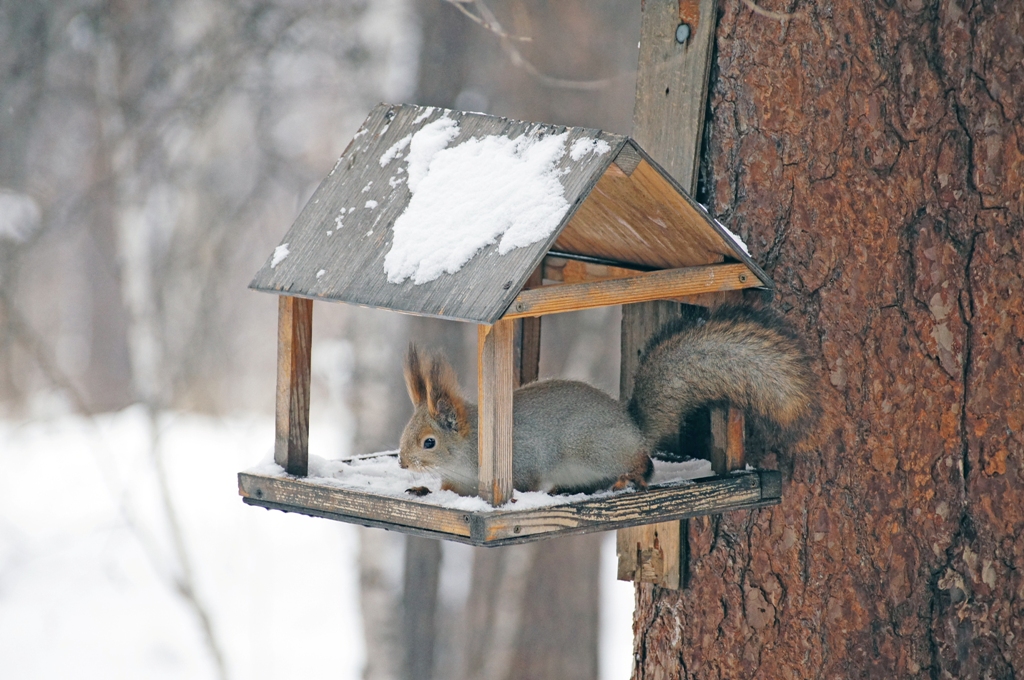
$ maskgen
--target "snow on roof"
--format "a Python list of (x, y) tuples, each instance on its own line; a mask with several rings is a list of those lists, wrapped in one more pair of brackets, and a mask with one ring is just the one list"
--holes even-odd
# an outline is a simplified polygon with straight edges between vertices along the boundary
[[(389, 282), (399, 283), (411, 278), (415, 285), (434, 280), (444, 273), (455, 274), (483, 247), (497, 242), (499, 256), (547, 238), (557, 229), (569, 207), (556, 165), (565, 155), (568, 132), (545, 136), (524, 135), (514, 138), (498, 134), (471, 138), (453, 147), (448, 144), (459, 132), (459, 124), (445, 115), (420, 129), (409, 140), (409, 152), (406, 159), (411, 200), (393, 224), (393, 242), (383, 262)], [(586, 138), (577, 140), (568, 155), (577, 162), (587, 152), (602, 154), (611, 150), (606, 141)], [(387, 167), (398, 154), (393, 152), (404, 144), (405, 137), (381, 156), (380, 165)]]

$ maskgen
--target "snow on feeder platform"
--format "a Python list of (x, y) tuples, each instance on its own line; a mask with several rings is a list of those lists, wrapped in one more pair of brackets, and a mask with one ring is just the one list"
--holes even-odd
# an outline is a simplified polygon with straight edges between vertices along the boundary
[[(752, 288), (773, 289), (772, 281), (751, 259), (739, 239), (717, 222), (630, 138), (587, 128), (562, 127), (428, 107), (381, 105), (375, 108), (251, 284), (253, 289), (279, 294), (279, 347), (275, 468), (239, 473), (240, 492), (246, 503), (482, 545), (501, 545), (559, 534), (606, 530), (779, 503), (780, 483), (777, 471), (734, 470), (742, 455), (742, 415), (727, 409), (719, 453), (731, 463), (714, 465), (719, 476), (654, 484), (647, 490), (564, 497), (523, 510), (512, 504), (512, 389), (537, 377), (541, 316), (580, 309), (658, 300), (690, 301), (713, 294)], [(307, 455), (312, 300), (334, 301), (479, 324), (479, 492), (485, 504), (459, 509), (401, 494), (340, 484), (337, 477), (310, 476)]]

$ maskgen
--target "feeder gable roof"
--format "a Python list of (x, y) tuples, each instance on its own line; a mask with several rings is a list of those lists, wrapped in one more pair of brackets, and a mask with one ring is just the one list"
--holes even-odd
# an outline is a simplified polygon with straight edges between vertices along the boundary
[(377, 105), (251, 284), (254, 289), (489, 324), (499, 319), (550, 249), (654, 268), (666, 268), (716, 263), (728, 258), (744, 261), (767, 286), (772, 284), (718, 224), (629, 138), (593, 129), (554, 126), (429, 107)]

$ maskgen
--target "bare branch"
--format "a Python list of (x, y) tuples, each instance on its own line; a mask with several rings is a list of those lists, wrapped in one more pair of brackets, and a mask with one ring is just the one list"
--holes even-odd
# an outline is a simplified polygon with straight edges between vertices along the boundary
[(615, 78), (608, 78), (593, 80), (579, 80), (555, 78), (544, 74), (522, 55), (516, 47), (507, 38), (501, 37), (504, 32), (497, 18), (483, 0), (472, 0), (486, 25), (495, 28), (494, 32), (498, 35), (503, 48), (513, 65), (524, 70), (541, 84), (547, 87), (588, 91), (603, 89), (612, 82)]
[(31, 355), (48, 380), (56, 387), (65, 392), (78, 412), (89, 417), (96, 415), (95, 410), (91, 407), (83, 393), (76, 387), (70, 377), (61, 370), (48, 351), (43, 340), (28, 323), (5, 294), (0, 294), (0, 315), (5, 321), (15, 338)]
[(147, 409), (150, 431), (150, 451), (153, 461), (159, 486), (161, 499), (170, 530), (171, 537), (181, 573), (174, 580), (175, 589), (187, 602), (199, 620), (209, 649), (217, 667), (219, 677), (226, 680), (228, 675), (224, 657), (208, 611), (196, 593), (195, 582), (191, 567), (191, 562), (178, 517), (178, 512), (174, 505), (163, 461), (161, 439), (159, 428), (159, 411), (153, 404), (148, 404)]
[(801, 19), (806, 17), (805, 12), (794, 12), (784, 13), (765, 9), (756, 4), (753, 0), (742, 0), (743, 4), (756, 14), (769, 18), (782, 21), (787, 21), (795, 19)]
[(482, 27), (503, 39), (514, 40), (524, 42), (531, 42), (533, 37), (525, 36), (514, 36), (504, 32), (496, 22), (489, 22), (469, 11), (465, 5), (470, 4), (475, 4), (477, 0), (443, 0), (459, 10), (465, 16)]
[[(176, 510), (173, 503), (161, 453), (157, 410), (151, 403), (148, 407), (151, 432), (150, 447), (160, 491), (180, 571), (178, 575), (169, 574), (161, 567), (154, 541), (136, 520), (134, 514), (123, 498), (118, 498), (117, 506), (126, 523), (140, 541), (156, 571), (170, 580), (175, 590), (190, 606), (198, 619), (221, 678), (228, 678), (224, 657), (207, 609), (198, 598), (189, 558)], [(68, 395), (78, 412), (86, 417), (95, 425), (96, 412), (70, 378), (52, 358), (43, 339), (34, 330), (4, 294), (0, 294), (0, 311), (17, 340), (32, 356), (49, 381)], [(100, 455), (95, 455), (104, 479), (112, 495), (117, 496), (112, 479)]]

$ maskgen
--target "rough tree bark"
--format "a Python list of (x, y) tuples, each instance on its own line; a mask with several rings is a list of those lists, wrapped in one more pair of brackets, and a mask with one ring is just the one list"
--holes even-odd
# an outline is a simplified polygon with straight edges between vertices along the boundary
[(801, 329), (822, 376), (822, 420), (802, 445), (790, 452), (754, 452), (753, 462), (785, 471), (782, 506), (691, 522), (691, 587), (678, 592), (640, 586), (635, 623), (636, 678), (1019, 677), (1024, 671), (1024, 470), (1024, 278), (1020, 267), (1024, 239), (1024, 6), (1017, 0), (989, 2), (761, 2), (759, 9), (796, 13), (788, 21), (769, 17), (743, 0), (724, 0), (720, 8), (704, 195), (720, 219), (743, 237), (779, 286), (777, 306)]

